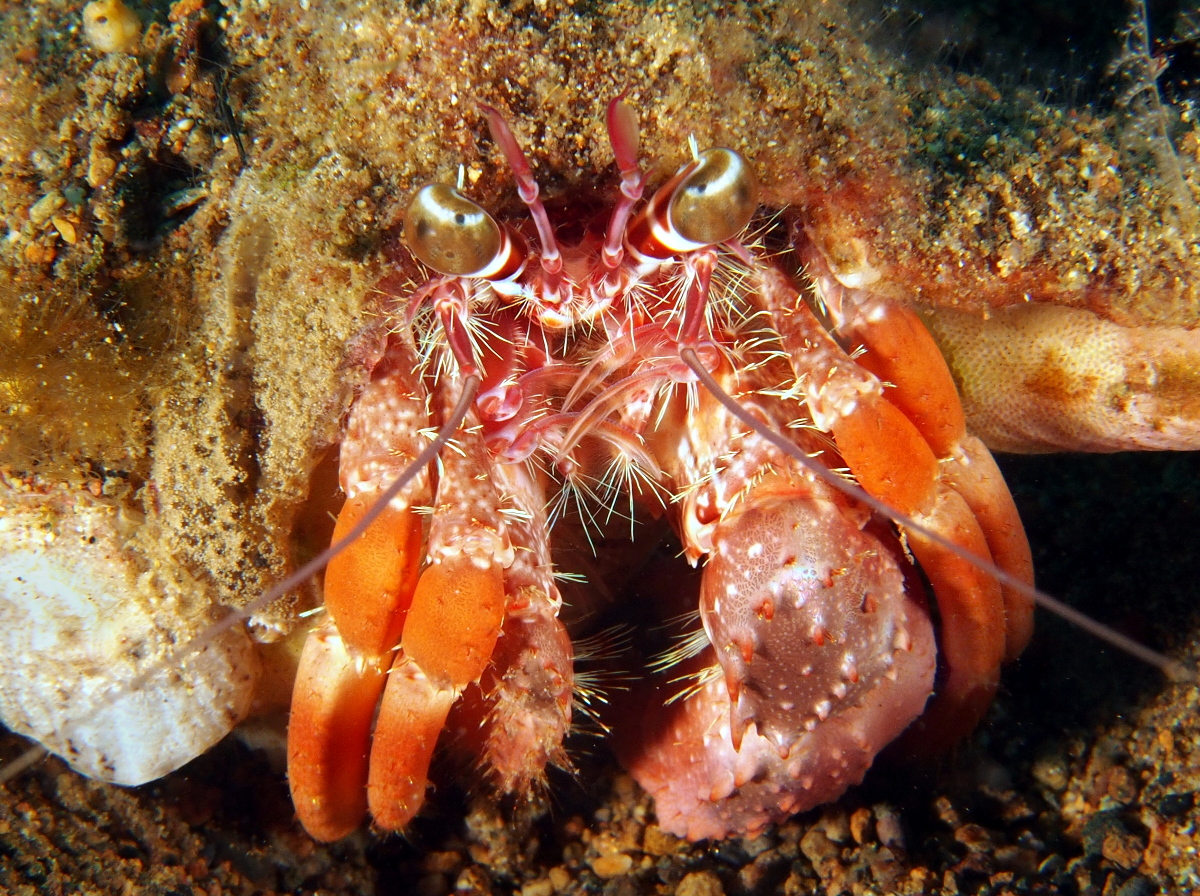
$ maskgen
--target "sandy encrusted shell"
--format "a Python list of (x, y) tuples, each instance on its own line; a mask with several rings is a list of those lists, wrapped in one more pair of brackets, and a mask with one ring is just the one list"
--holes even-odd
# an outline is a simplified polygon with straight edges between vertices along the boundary
[[(133, 545), (142, 516), (79, 490), (11, 488), (0, 483), (0, 719), (13, 730), (33, 738), (86, 775), (119, 784), (136, 785), (167, 774), (211, 747), (247, 715), (259, 671), (253, 644), (240, 626), (226, 631), (183, 660), (171, 660), (172, 646), (188, 642), (214, 618), (202, 588), (180, 569), (150, 568)], [(137, 675), (153, 665), (158, 671), (141, 687), (129, 687)]]

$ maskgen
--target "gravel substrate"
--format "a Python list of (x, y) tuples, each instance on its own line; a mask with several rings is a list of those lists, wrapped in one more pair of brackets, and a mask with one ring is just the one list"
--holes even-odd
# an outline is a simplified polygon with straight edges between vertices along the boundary
[[(770, 829), (757, 839), (687, 845), (656, 827), (651, 802), (594, 739), (577, 741), (578, 776), (556, 775), (543, 811), (512, 811), (444, 786), (406, 837), (364, 832), (332, 847), (315, 844), (296, 825), (282, 775), (233, 739), (165, 780), (133, 790), (107, 786), (74, 775), (57, 760), (46, 760), (10, 784), (0, 806), (0, 886), (13, 893), (392, 893), (661, 894), (684, 896), (753, 893), (1070, 893), (1130, 896), (1199, 892), (1200, 691), (1194, 686), (1170, 686), (1157, 674), (1044, 616), (1030, 652), (1006, 677), (1004, 690), (983, 729), (952, 758), (927, 771), (899, 765), (880, 766), (842, 801)], [(1200, 558), (1193, 535), (1200, 505), (1200, 455), (1009, 459), (1005, 466), (1031, 531), (1043, 584), (1144, 640), (1197, 660), (1193, 596)], [(0, 759), (16, 755), (25, 743), (8, 735)]]

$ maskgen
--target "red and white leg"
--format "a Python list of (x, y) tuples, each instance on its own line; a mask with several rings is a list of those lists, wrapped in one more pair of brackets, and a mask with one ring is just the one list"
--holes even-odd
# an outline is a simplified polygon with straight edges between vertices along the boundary
[[(490, 475), (491, 465), (474, 414), (470, 414), (441, 458), (436, 499), (431, 519), (427, 552), (429, 562), (417, 583), (381, 704), (371, 749), (368, 800), (376, 825), (389, 830), (401, 830), (423, 805), (428, 771), (436, 743), (452, 707), (465, 687), (478, 680), (491, 660), (505, 612), (504, 570), (513, 564), (514, 554), (500, 510), (500, 497)], [(444, 396), (451, 405), (458, 396)]]
[(571, 640), (558, 616), (562, 601), (555, 580), (550, 552), (543, 486), (525, 464), (499, 464), (493, 469), (496, 482), (512, 512), (505, 515), (515, 557), (505, 576), (506, 608), (502, 631), (490, 664), (476, 687), (470, 687), (451, 717), (457, 744), (469, 760), (479, 759), (494, 788), (500, 793), (530, 793), (543, 779), (548, 763), (564, 768), (570, 764), (562, 744), (571, 723), (573, 688), (573, 651)]

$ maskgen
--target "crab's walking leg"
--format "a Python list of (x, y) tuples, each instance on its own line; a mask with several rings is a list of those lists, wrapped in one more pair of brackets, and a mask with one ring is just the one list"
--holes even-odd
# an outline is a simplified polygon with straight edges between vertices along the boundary
[(562, 599), (554, 580), (544, 490), (536, 475), (526, 464), (504, 464), (496, 466), (496, 479), (517, 512), (507, 521), (516, 552), (505, 578), (507, 604), (502, 636), (488, 674), (484, 680), (483, 696), (487, 705), (482, 727), (484, 760), (501, 792), (526, 792), (543, 777), (548, 762), (564, 767), (569, 764), (562, 744), (571, 723), (573, 684), (573, 651), (570, 637), (558, 617)]
[[(1030, 583), (1033, 576), (1031, 552), (1014, 503), (990, 452), (976, 437), (967, 434), (961, 403), (948, 368), (933, 338), (912, 309), (875, 299), (855, 311), (841, 329), (867, 347), (857, 362), (891, 385), (886, 400), (897, 406), (919, 431), (941, 466), (940, 475), (963, 499), (979, 523), (992, 557), (999, 567)], [(1030, 598), (1002, 586), (1006, 626), (1005, 660), (1014, 660), (1028, 643), (1033, 631), (1033, 605)]]
[[(422, 559), (422, 525), (413, 505), (429, 502), (428, 475), (423, 470), (413, 482), (358, 539), (330, 561), (324, 578), (325, 606), (350, 650), (377, 662), (390, 653), (399, 639)], [(339, 474), (347, 499), (336, 521), (334, 542), (350, 531), (375, 503), (376, 496), (411, 464), (424, 445), (419, 434), (428, 424), (425, 391), (416, 373), (421, 368), (413, 345), (400, 334), (391, 336), (388, 349), (372, 373), (372, 379), (354, 406), (342, 445)]]
[(372, 722), (386, 680), (384, 667), (356, 660), (329, 619), (306, 640), (294, 688), (288, 733), (288, 759), (289, 783), (296, 811), (306, 831), (317, 840), (329, 842), (345, 837), (358, 828), (366, 815), (367, 748)]
[(513, 553), (499, 509), (499, 496), (489, 474), (490, 462), (474, 415), (470, 415), (443, 456), (428, 545), (429, 565), (421, 575), (407, 615), (397, 657), (388, 676), (371, 749), (368, 796), (371, 812), (380, 828), (401, 830), (423, 804), (428, 770), (436, 743), (450, 710), (464, 688), (479, 678), (488, 664), (499, 635), (505, 609), (504, 570), (513, 563)]
[[(1010, 495), (985, 448), (965, 434), (961, 407), (949, 372), (920, 321), (909, 310), (860, 295), (861, 306), (852, 305), (836, 284), (823, 283), (825, 297), (845, 333), (863, 344), (867, 352), (853, 361), (830, 339), (781, 273), (763, 271), (763, 294), (778, 331), (806, 384), (808, 404), (817, 427), (832, 433), (843, 458), (867, 492), (980, 557), (1031, 583), (1032, 567), (1028, 546)], [(1024, 596), (1005, 593), (991, 576), (915, 531), (908, 533), (909, 544), (934, 588), (943, 622), (942, 654), (947, 672), (929, 712), (922, 717), (923, 743), (931, 749), (949, 746), (972, 729), (985, 712), (998, 685), (1000, 662), (1019, 653), (1030, 634), (1032, 606)], [(892, 386), (885, 394), (879, 380), (885, 380)]]
[[(293, 800), (302, 824), (316, 839), (330, 841), (347, 835), (360, 825), (366, 813), (367, 756), (371, 722), (385, 682), (385, 672), (401, 630), (421, 559), (421, 526), (412, 505), (429, 501), (427, 472), (421, 471), (364, 534), (328, 564), (325, 580), (327, 622), (309, 636), (300, 661), (288, 730), (288, 768)], [(394, 334), (351, 414), (341, 452), (340, 481), (348, 497), (335, 525), (335, 541), (352, 529), (375, 502), (379, 493), (409, 466), (422, 448), (419, 432), (428, 424), (425, 393), (417, 377), (416, 353), (405, 334)]]

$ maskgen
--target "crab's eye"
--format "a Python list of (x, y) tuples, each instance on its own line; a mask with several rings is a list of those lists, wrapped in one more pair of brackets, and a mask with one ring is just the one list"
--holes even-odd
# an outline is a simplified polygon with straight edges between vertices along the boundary
[(410, 203), (405, 219), (402, 240), (417, 259), (437, 272), (452, 276), (472, 276), (489, 267), (502, 249), (501, 228), (486, 211), (451, 187), (440, 184), (430, 184), (420, 190)]
[(695, 243), (710, 245), (721, 243), (738, 235), (748, 224), (757, 207), (757, 183), (742, 157), (732, 150), (719, 148), (704, 151), (695, 170), (679, 185), (670, 201), (669, 214), (671, 226), (684, 238)]

